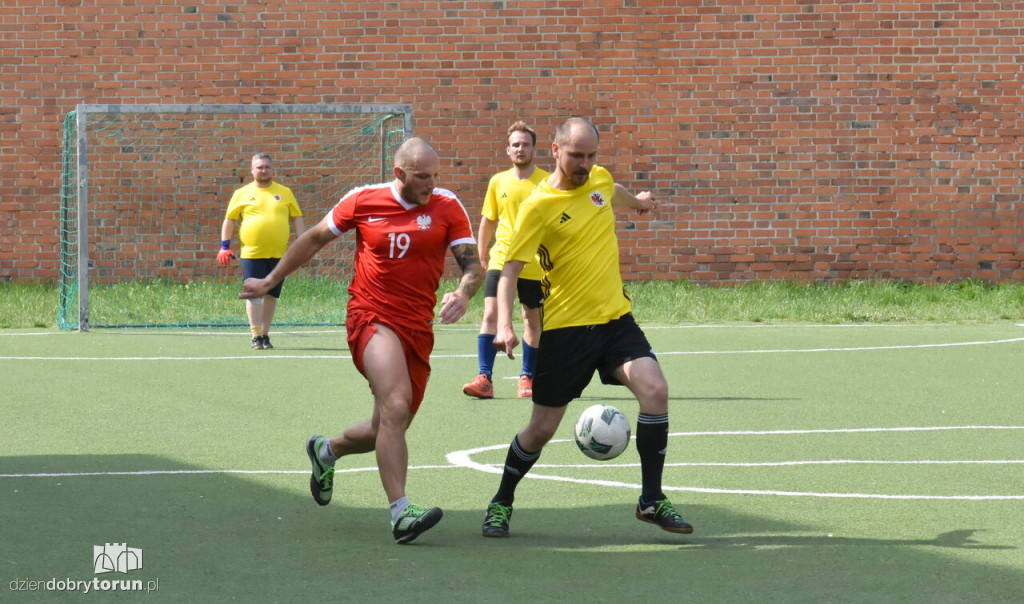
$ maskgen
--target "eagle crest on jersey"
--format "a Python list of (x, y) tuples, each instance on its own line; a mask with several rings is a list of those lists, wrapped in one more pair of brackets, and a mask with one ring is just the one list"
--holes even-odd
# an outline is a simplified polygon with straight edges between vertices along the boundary
[(426, 215), (421, 215), (416, 218), (417, 224), (420, 230), (428, 230), (431, 226), (432, 220), (430, 216)]
[(602, 207), (605, 203), (605, 199), (600, 191), (595, 191), (589, 196), (593, 204), (598, 207)]

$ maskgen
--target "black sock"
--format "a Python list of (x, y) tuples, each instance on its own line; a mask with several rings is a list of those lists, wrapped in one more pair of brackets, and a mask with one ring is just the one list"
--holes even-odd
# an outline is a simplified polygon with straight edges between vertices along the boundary
[(642, 484), (642, 498), (645, 504), (666, 498), (662, 489), (662, 481), (668, 437), (668, 414), (658, 415), (652, 415), (640, 413), (637, 420), (636, 439), (636, 446), (641, 462)]
[(515, 491), (519, 483), (532, 467), (540, 456), (540, 451), (532, 453), (526, 451), (520, 447), (517, 436), (511, 443), (507, 453), (503, 474), (498, 490), (491, 502), (511, 506), (514, 500)]

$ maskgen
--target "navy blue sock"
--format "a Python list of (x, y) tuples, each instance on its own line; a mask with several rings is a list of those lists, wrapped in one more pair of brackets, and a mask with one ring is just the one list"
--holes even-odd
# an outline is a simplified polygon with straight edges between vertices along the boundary
[(533, 378), (536, 363), (538, 348), (529, 345), (524, 342), (523, 345), (522, 368), (521, 374)]
[(494, 346), (494, 334), (478, 334), (478, 347), (479, 373), (486, 375), (488, 379), (492, 379), (493, 369), (497, 350)]

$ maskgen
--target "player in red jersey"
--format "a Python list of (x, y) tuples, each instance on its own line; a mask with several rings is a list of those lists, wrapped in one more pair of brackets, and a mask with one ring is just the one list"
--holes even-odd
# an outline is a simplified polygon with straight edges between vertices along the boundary
[(314, 257), (320, 249), (347, 231), (356, 230), (355, 273), (349, 288), (346, 324), (348, 342), (356, 368), (366, 377), (375, 400), (371, 418), (353, 424), (337, 437), (311, 436), (305, 445), (312, 465), (311, 492), (317, 504), (328, 505), (333, 491), (334, 463), (342, 456), (375, 451), (382, 484), (390, 502), (393, 535), (397, 543), (408, 543), (437, 523), (444, 513), (437, 507), (426, 510), (406, 500), (405, 485), (408, 466), (408, 452), (405, 434), (421, 403), (430, 371), (429, 357), (433, 344), (432, 324), (437, 290), (449, 247), (463, 273), (457, 290), (444, 294), (438, 318), (445, 323), (453, 323), (464, 315), (468, 301), (478, 289), (483, 275), (467, 212), (452, 192), (434, 187), (440, 161), (436, 151), (424, 140), (415, 138), (405, 141), (395, 154), (393, 182), (357, 188), (345, 195), (321, 222), (295, 241), (273, 271), (264, 279), (246, 279), (240, 298), (260, 297), (279, 281)]

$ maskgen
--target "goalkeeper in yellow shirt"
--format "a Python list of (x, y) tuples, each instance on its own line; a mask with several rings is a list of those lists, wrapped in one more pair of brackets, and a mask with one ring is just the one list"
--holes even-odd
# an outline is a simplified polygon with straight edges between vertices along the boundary
[[(252, 182), (234, 191), (226, 212), (221, 231), (221, 248), (216, 259), (221, 265), (228, 265), (235, 256), (231, 249), (231, 241), (237, 222), (241, 246), (240, 255), (244, 278), (264, 278), (271, 272), (287, 249), (291, 223), (297, 238), (305, 229), (301, 211), (291, 189), (274, 181), (272, 157), (266, 153), (257, 153), (251, 159)], [(246, 300), (246, 310), (252, 336), (252, 350), (272, 349), (269, 333), (282, 287), (283, 281), (262, 297)]]

